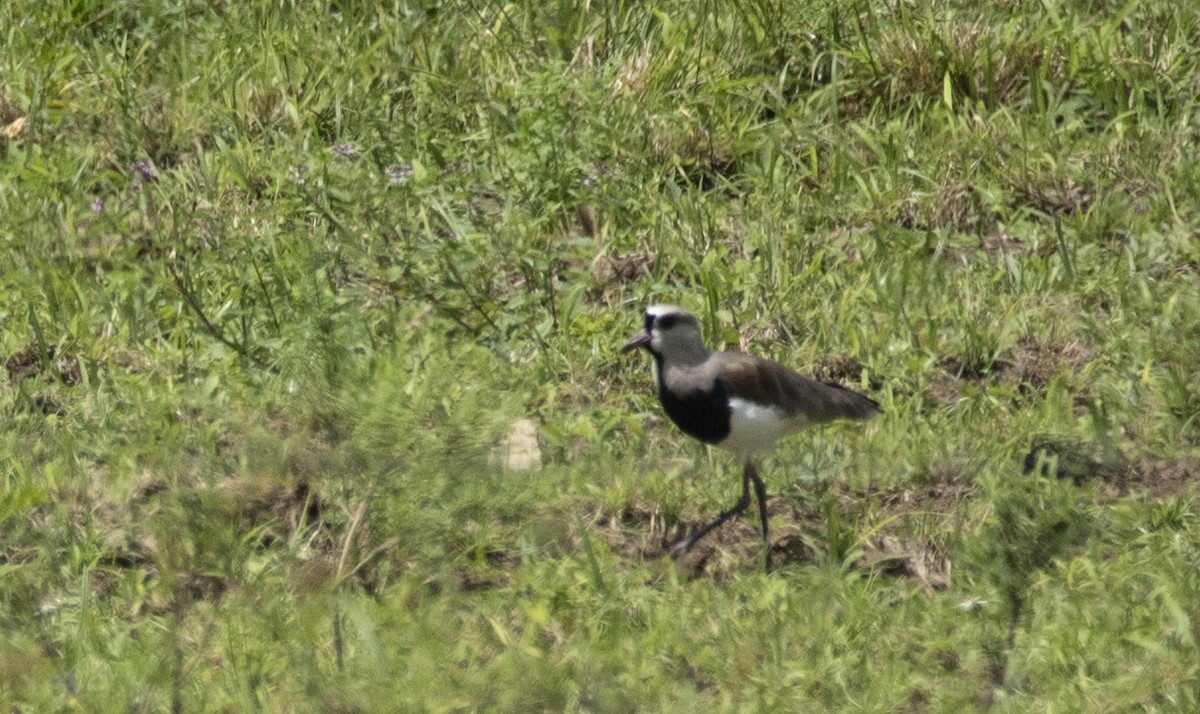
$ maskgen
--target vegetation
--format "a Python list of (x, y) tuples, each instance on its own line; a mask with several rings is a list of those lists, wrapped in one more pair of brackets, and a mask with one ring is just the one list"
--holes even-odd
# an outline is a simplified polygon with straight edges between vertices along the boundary
[[(637, 3), (15, 2), (0, 4), (0, 478), (0, 707), (7, 711), (1196, 711), (1200, 705), (1200, 377), (1200, 17), (1185, 3), (742, 0)], [(664, 421), (642, 357), (616, 353), (650, 302), (677, 302), (703, 316), (709, 342), (753, 351), (871, 393), (886, 411), (870, 425), (838, 425), (790, 439), (765, 465), (778, 569), (763, 574), (754, 519), (723, 528), (679, 565), (664, 557), (672, 541), (734, 498), (737, 464), (692, 442)], [(522, 419), (536, 424), (538, 449), (519, 448)]]

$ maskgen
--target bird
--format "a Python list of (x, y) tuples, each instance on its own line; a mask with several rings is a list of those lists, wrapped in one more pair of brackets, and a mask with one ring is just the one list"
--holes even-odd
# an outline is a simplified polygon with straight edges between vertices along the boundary
[(645, 309), (643, 328), (620, 348), (623, 354), (642, 347), (653, 356), (652, 372), (661, 405), (671, 421), (685, 433), (701, 442), (734, 452), (743, 466), (742, 493), (737, 502), (703, 527), (678, 542), (669, 553), (674, 561), (683, 557), (700, 540), (730, 518), (743, 514), (750, 504), (750, 491), (752, 487), (758, 504), (767, 570), (771, 569), (771, 560), (765, 486), (755, 466), (755, 458), (770, 451), (778, 440), (809, 426), (841, 419), (867, 420), (882, 410), (874, 399), (838, 384), (811, 379), (784, 365), (743, 352), (709, 351), (704, 344), (698, 318), (675, 305), (657, 304)]

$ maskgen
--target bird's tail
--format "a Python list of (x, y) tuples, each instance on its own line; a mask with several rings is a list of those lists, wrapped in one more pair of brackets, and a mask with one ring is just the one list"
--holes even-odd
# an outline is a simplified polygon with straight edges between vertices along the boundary
[(833, 418), (864, 420), (869, 419), (882, 411), (878, 402), (867, 396), (837, 383), (825, 382), (824, 386), (829, 387), (826, 396)]

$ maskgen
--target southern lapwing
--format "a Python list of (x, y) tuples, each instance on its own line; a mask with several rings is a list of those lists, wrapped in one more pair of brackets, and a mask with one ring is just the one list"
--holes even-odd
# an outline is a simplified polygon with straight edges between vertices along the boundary
[(754, 466), (754, 457), (771, 449), (778, 439), (808, 426), (840, 419), (868, 419), (880, 411), (877, 401), (837, 384), (815, 381), (779, 364), (744, 353), (708, 351), (703, 344), (698, 319), (678, 306), (653, 305), (644, 312), (644, 328), (623, 346), (622, 353), (642, 346), (654, 356), (653, 371), (661, 404), (672, 421), (687, 434), (699, 440), (734, 452), (743, 461), (743, 487), (740, 499), (711, 522), (673, 546), (672, 559), (683, 557), (697, 541), (732, 517), (742, 514), (750, 503), (751, 484), (757, 497), (768, 570), (770, 563), (765, 487)]

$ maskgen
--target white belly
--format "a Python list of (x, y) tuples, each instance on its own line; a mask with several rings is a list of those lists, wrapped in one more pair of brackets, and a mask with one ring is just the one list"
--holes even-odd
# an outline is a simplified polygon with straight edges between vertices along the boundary
[(716, 446), (732, 451), (744, 458), (769, 450), (778, 439), (803, 427), (804, 420), (796, 418), (790, 418), (780, 409), (737, 398), (731, 398), (730, 402), (732, 410), (729, 435)]

